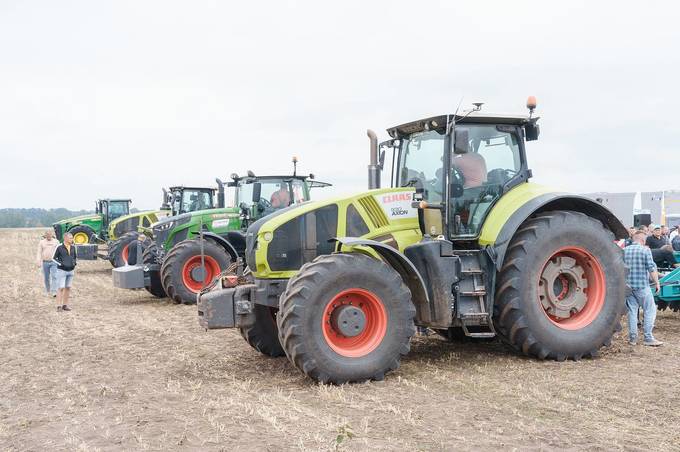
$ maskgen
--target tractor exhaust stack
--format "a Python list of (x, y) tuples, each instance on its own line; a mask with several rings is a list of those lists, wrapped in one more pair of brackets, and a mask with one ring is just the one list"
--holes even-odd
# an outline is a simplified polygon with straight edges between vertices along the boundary
[(218, 208), (224, 208), (225, 206), (225, 198), (224, 185), (222, 181), (218, 178), (216, 178), (217, 188), (218, 186), (217, 198), (217, 202)]
[(162, 203), (160, 209), (161, 210), (165, 210), (170, 209), (170, 206), (168, 202), (168, 193), (166, 189), (164, 188), (162, 188), (163, 196)]
[(367, 131), (367, 135), (370, 141), (370, 163), (368, 167), (368, 189), (375, 189), (380, 188), (380, 168), (378, 162), (378, 145), (377, 136), (375, 132), (369, 129)]

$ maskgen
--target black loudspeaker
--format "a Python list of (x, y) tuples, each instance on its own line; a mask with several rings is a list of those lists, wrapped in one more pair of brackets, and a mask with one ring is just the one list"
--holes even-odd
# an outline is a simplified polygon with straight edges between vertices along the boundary
[(634, 217), (634, 225), (636, 228), (642, 226), (642, 225), (649, 226), (650, 226), (651, 222), (651, 214), (645, 213), (641, 213), (643, 214), (635, 214)]

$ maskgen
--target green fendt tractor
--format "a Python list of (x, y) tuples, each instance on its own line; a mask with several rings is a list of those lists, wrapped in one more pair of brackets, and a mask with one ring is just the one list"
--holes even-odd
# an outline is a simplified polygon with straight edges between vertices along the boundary
[[(245, 230), (253, 221), (283, 209), (309, 201), (311, 188), (329, 186), (330, 184), (314, 180), (314, 175), (304, 176), (298, 175), (296, 170), (292, 175), (257, 176), (249, 171), (247, 176), (231, 175), (231, 181), (226, 185), (233, 189), (233, 207), (202, 210), (166, 218), (152, 226), (152, 241), (139, 245), (143, 250), (143, 266), (114, 269), (114, 287), (133, 289), (145, 287), (149, 292), (158, 297), (168, 296), (178, 303), (192, 304), (196, 302), (196, 295), (217, 276), (227, 271), (231, 264), (244, 256), (245, 248)], [(219, 196), (224, 197), (224, 190), (220, 189)]]
[[(217, 189), (209, 187), (196, 187), (174, 186), (163, 190), (163, 202), (160, 210), (168, 213), (162, 216), (158, 215), (153, 221), (146, 217), (141, 217), (135, 214), (121, 217), (114, 226), (114, 231), (119, 238), (110, 243), (108, 256), (114, 267), (120, 267), (129, 264), (136, 265), (136, 247), (131, 247), (138, 239), (141, 233), (147, 232), (150, 236), (150, 229), (152, 224), (169, 215), (174, 216), (199, 210), (211, 209), (217, 206), (214, 199)], [(121, 234), (117, 230), (128, 232)], [(217, 179), (218, 186), (222, 182)]]
[[(539, 127), (533, 113), (536, 101), (530, 98), (528, 115), (498, 115), (482, 113), (480, 104), (467, 113), (432, 117), (387, 129), (391, 139), (378, 146), (375, 134), (370, 131), (369, 191), (350, 197), (307, 203), (253, 223), (247, 231), (246, 260), (252, 283), (228, 288), (228, 278), (222, 278), (222, 288), (201, 293), (198, 303), (199, 322), (205, 329), (238, 327), (244, 337), (256, 350), (271, 356), (286, 355), (299, 370), (317, 381), (338, 383), (379, 379), (398, 367), (401, 356), (407, 354), (417, 326), (432, 329), (449, 338), (460, 335), (476, 338), (498, 337), (519, 352), (541, 359), (561, 360), (595, 356), (603, 345), (609, 344), (624, 309), (625, 275), (621, 249), (614, 244), (615, 238), (626, 236), (626, 229), (607, 208), (584, 197), (556, 191), (531, 183), (524, 142), (538, 139)], [(384, 154), (377, 149), (393, 149), (392, 188), (378, 189)]]

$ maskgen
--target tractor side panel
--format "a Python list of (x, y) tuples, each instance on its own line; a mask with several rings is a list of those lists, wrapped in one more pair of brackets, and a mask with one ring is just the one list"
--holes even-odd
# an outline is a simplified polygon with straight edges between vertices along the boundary
[[(337, 223), (335, 232), (328, 238), (350, 236), (373, 240), (402, 251), (408, 246), (418, 242), (422, 237), (418, 223), (417, 210), (411, 206), (414, 190), (410, 188), (392, 188), (368, 191), (351, 197), (308, 203), (289, 210), (281, 211), (261, 226), (257, 232), (257, 247), (253, 250), (254, 254), (249, 260), (257, 262), (257, 268), (252, 269), (256, 277), (281, 279), (290, 278), (296, 274), (301, 264), (291, 264), (291, 268), (272, 268), (269, 261), (271, 247), (281, 245), (279, 236), (302, 243), (306, 240), (307, 233), (315, 230), (311, 223), (305, 222), (305, 230), (301, 237), (294, 231), (299, 231), (303, 217), (337, 205)], [(303, 263), (312, 260), (319, 252), (306, 246), (298, 250), (299, 246), (287, 253), (286, 259), (298, 261), (302, 258), (291, 259), (293, 252), (304, 254)], [(357, 226), (349, 217), (355, 211), (361, 218), (363, 224), (359, 228), (362, 233), (351, 233), (350, 224)], [(275, 244), (263, 240), (263, 235), (268, 232), (272, 232)], [(308, 219), (315, 223), (323, 220), (323, 215)], [(311, 241), (319, 243), (326, 240), (317, 237)], [(375, 252), (367, 248), (365, 251), (377, 258)]]

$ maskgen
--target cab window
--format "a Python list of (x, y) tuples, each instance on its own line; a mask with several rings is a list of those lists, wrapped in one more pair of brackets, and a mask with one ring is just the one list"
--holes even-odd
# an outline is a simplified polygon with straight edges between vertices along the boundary
[(486, 215), (496, 200), (500, 198), (507, 183), (518, 175), (522, 166), (520, 148), (517, 134), (511, 129), (499, 127), (495, 125), (457, 125), (457, 129), (467, 129), (467, 142), (456, 146), (467, 151), (460, 154), (452, 154), (451, 163), (451, 182), (463, 187), (463, 196), (451, 198), (450, 219), (453, 235), (474, 237), (478, 235)]
[(442, 172), (443, 168), (444, 140), (445, 136), (439, 131), (434, 130), (413, 134), (403, 140), (401, 147), (399, 161), (398, 185), (402, 187), (407, 186), (412, 186), (416, 188), (423, 188), (423, 198), (431, 202), (442, 202), (443, 185)]

